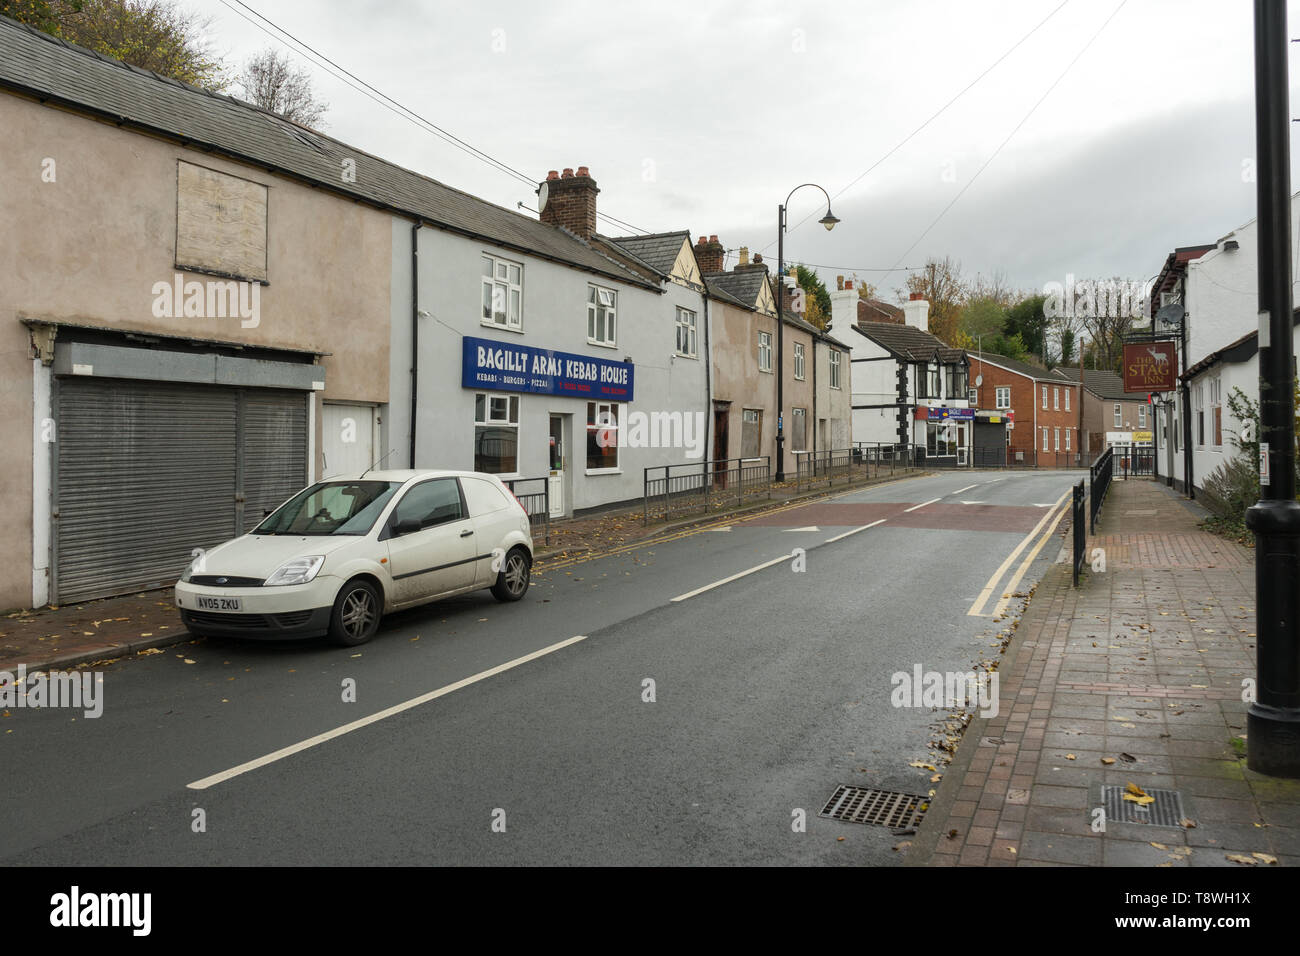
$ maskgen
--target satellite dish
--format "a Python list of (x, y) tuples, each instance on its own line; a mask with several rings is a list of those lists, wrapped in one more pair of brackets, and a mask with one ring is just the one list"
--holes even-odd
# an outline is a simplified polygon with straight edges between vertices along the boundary
[(1157, 312), (1154, 320), (1154, 324), (1169, 327), (1178, 326), (1183, 320), (1185, 312), (1182, 304), (1175, 302), (1161, 307)]
[(982, 374), (978, 374), (976, 378), (975, 383), (977, 387), (982, 386), (983, 379)]
[(544, 181), (539, 186), (537, 191), (538, 199), (538, 209), (539, 213), (545, 210), (548, 201), (549, 189), (548, 183)]

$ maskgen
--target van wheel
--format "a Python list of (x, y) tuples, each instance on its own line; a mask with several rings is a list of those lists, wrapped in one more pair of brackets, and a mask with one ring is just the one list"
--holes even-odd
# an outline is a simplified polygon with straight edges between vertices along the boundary
[(531, 561), (527, 551), (521, 547), (515, 547), (508, 552), (496, 582), (490, 589), (496, 599), (503, 602), (519, 601), (529, 588)]
[(359, 578), (348, 582), (340, 589), (332, 612), (329, 636), (335, 643), (347, 646), (355, 646), (369, 642), (376, 632), (382, 615), (382, 605), (378, 591), (371, 582)]

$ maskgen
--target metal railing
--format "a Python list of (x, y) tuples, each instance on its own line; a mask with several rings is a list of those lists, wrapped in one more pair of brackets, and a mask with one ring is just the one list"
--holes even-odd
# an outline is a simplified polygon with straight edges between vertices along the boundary
[(1126, 479), (1130, 476), (1154, 475), (1155, 458), (1154, 453), (1148, 449), (1134, 449), (1121, 447), (1116, 455), (1114, 468)]
[(772, 477), (770, 456), (760, 458), (715, 460), (648, 467), (643, 469), (643, 523), (648, 525), (653, 521), (669, 521), (674, 517), (698, 513), (706, 513), (726, 507), (742, 505), (747, 499), (771, 496)]
[(1085, 522), (1085, 502), (1086, 496), (1084, 479), (1080, 480), (1072, 489), (1073, 498), (1072, 505), (1073, 561), (1073, 586), (1077, 588), (1086, 549), (1087, 526)]
[[(549, 546), (550, 520), (550, 479), (546, 477), (537, 478), (503, 479), (504, 483), (520, 502), (529, 516), (530, 527), (544, 527), (544, 542)], [(531, 483), (540, 483), (540, 490), (533, 490)]]
[(919, 467), (915, 446), (874, 442), (859, 442), (850, 448), (793, 452), (795, 463), (796, 494), (819, 486), (832, 487), (837, 483), (850, 484), (896, 473), (904, 473)]
[(1089, 496), (1090, 514), (1090, 531), (1095, 533), (1097, 517), (1100, 511), (1113, 476), (1114, 455), (1112, 449), (1106, 449), (1090, 468)]

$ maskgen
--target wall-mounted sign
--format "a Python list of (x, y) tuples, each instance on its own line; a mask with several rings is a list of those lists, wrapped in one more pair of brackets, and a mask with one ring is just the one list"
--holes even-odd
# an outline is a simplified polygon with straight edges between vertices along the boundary
[(955, 422), (966, 421), (973, 421), (975, 417), (975, 410), (970, 408), (960, 408), (930, 407), (929, 412), (929, 420), (933, 421), (940, 420), (950, 420)]
[(1176, 386), (1176, 352), (1174, 342), (1153, 342), (1152, 343), (1126, 344), (1123, 349), (1123, 379), (1125, 391), (1141, 393), (1173, 391)]
[(634, 368), (631, 363), (465, 336), (462, 345), (462, 387), (480, 389), (535, 393), (626, 402), (633, 400)]

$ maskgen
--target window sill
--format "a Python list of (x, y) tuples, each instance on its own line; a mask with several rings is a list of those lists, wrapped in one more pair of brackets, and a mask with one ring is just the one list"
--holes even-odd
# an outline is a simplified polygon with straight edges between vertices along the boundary
[(588, 476), (615, 475), (623, 474), (622, 468), (603, 468), (601, 469), (585, 469), (584, 474)]
[(522, 327), (514, 327), (507, 325), (503, 325), (487, 320), (480, 320), (480, 326), (501, 331), (513, 332), (517, 334), (524, 334)]
[(594, 340), (589, 338), (586, 344), (593, 346), (611, 349), (612, 350), (618, 348), (616, 342), (603, 342)]
[(690, 354), (678, 352), (674, 352), (674, 357), (679, 357), (688, 359), (697, 360), (698, 358), (698, 354)]
[(769, 368), (765, 369), (760, 367), (758, 371), (763, 374), (772, 374), (773, 369)]

